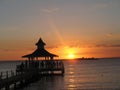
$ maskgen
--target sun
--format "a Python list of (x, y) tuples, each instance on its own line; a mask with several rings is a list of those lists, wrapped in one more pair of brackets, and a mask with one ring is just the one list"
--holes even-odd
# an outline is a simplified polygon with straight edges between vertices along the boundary
[(74, 54), (70, 53), (72, 54), (68, 54), (68, 58), (71, 59), (75, 58), (74, 57)]

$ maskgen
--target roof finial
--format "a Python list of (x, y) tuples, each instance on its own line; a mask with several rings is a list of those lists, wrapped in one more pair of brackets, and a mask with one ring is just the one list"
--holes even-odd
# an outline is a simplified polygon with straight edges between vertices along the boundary
[(39, 49), (44, 48), (45, 44), (46, 45), (41, 38), (40, 38), (38, 42), (36, 44)]

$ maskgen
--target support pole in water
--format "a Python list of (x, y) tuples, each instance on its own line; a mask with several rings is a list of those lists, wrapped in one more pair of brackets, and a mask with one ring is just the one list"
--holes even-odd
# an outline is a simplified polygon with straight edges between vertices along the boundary
[(0, 80), (2, 80), (2, 77), (3, 73), (1, 71), (0, 76)]
[(8, 71), (6, 71), (6, 77), (8, 80)]
[(5, 88), (5, 90), (10, 90), (9, 85), (6, 85)]
[(14, 83), (14, 90), (16, 90), (16, 83)]

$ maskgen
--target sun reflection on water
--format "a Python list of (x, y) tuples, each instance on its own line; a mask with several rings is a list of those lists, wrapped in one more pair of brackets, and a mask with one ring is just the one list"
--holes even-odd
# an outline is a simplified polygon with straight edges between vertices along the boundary
[(70, 71), (69, 74), (74, 74), (74, 72), (72, 71)]
[(67, 89), (70, 90), (76, 90), (77, 85), (77, 81), (75, 75), (77, 74), (76, 69), (76, 67), (72, 64), (73, 62), (68, 66), (69, 68), (68, 67), (67, 72), (68, 76), (64, 79), (66, 79), (66, 82), (68, 82), (66, 85)]

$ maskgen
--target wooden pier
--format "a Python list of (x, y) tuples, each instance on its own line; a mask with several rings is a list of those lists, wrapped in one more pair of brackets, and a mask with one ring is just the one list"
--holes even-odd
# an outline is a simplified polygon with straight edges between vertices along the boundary
[[(35, 44), (37, 47), (37, 48), (33, 53), (22, 56), (24, 58), (25, 58), (29, 59), (23, 62), (19, 65), (16, 66), (16, 70), (15, 72), (11, 71), (9, 76), (9, 71), (8, 73), (7, 71), (5, 76), (4, 73), (1, 73), (0, 76), (0, 89), (4, 88), (6, 90), (10, 90), (11, 86), (12, 88), (12, 89), (16, 90), (16, 88), (25, 86), (34, 81), (38, 80), (44, 76), (49, 75), (64, 75), (64, 66), (63, 62), (59, 60), (55, 60), (52, 58), (57, 57), (59, 56), (54, 54), (53, 54), (47, 51), (47, 49), (46, 51), (44, 47), (46, 44), (42, 41), (41, 37), (38, 42)], [(46, 60), (37, 60), (40, 58), (44, 59)]]
[(27, 61), (23, 62), (19, 65), (17, 65), (16, 70), (15, 72), (11, 71), (10, 72), (6, 72), (2, 73), (1, 71), (0, 80), (0, 89), (10, 90), (12, 87), (12, 90), (14, 89), (15, 90), (18, 88), (23, 87), (37, 80), (38, 80), (44, 76), (49, 75), (64, 75), (64, 66), (62, 61), (54, 60), (42, 60), (40, 61)]

